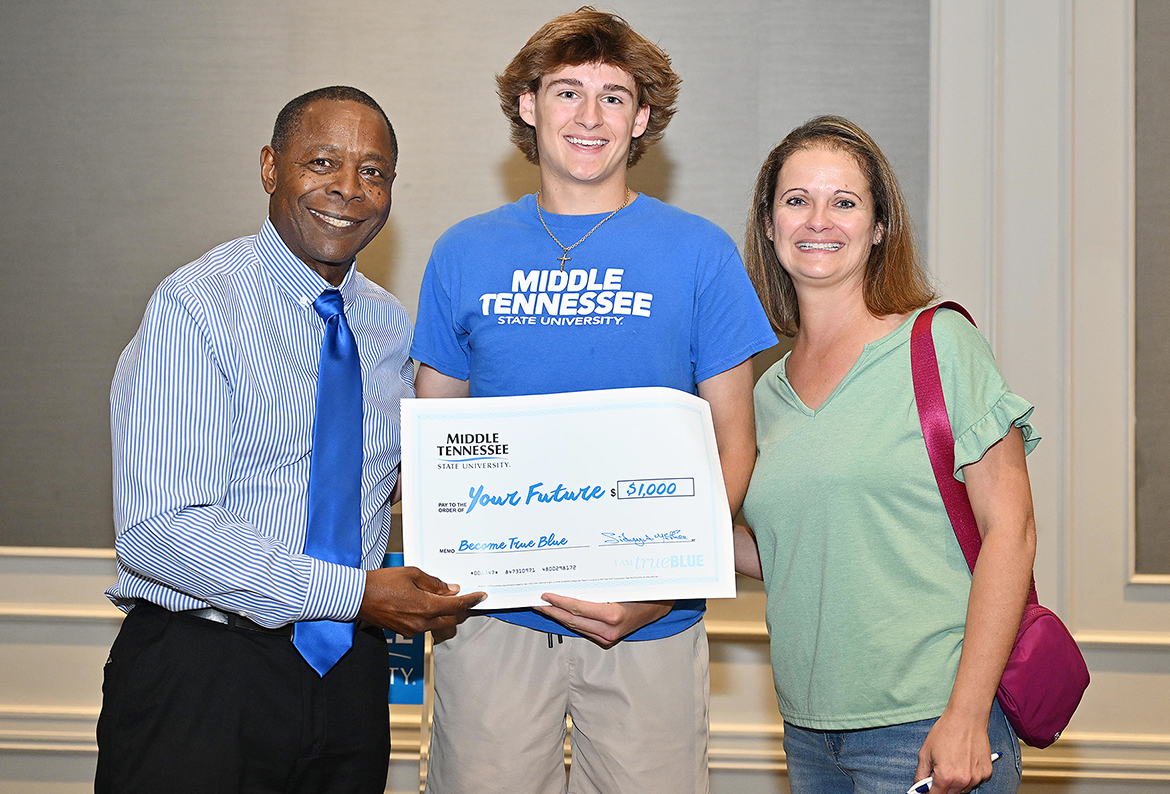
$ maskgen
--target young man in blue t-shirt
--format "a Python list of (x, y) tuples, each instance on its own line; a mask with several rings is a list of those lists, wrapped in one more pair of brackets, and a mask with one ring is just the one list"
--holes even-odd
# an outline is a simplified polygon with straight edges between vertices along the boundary
[[(738, 512), (755, 459), (751, 356), (776, 342), (730, 237), (709, 222), (629, 189), (626, 172), (660, 136), (673, 114), (679, 81), (666, 55), (614, 15), (585, 9), (556, 18), (536, 33), (497, 79), (502, 107), (512, 123), (512, 139), (540, 169), (540, 192), (454, 226), (437, 242), (424, 277), (412, 355), (422, 365), (416, 381), (418, 397), (500, 396), (643, 386), (667, 386), (698, 394), (710, 403), (730, 507)], [(471, 617), (450, 634), (435, 637), (436, 703), (427, 790), (433, 794), (461, 792), (565, 792), (563, 747), (568, 713), (574, 724), (570, 791), (707, 792), (708, 676), (702, 601), (598, 603), (549, 594), (544, 607)]]

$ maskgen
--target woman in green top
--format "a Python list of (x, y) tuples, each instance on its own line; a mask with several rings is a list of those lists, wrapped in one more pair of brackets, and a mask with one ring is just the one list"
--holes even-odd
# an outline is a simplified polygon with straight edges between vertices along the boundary
[(773, 668), (792, 792), (900, 792), (931, 774), (936, 794), (1016, 791), (1020, 781), (1019, 745), (994, 697), (1025, 606), (1035, 548), (1034, 520), (1025, 456), (1039, 440), (1028, 421), (1033, 407), (1009, 391), (981, 334), (951, 310), (937, 311), (932, 328), (956, 447), (955, 476), (965, 480), (984, 544), (973, 576), (968, 570), (932, 474), (914, 400), (908, 345), (913, 318), (935, 298), (918, 256), (904, 202), (889, 163), (869, 135), (846, 119), (825, 115), (800, 126), (772, 151), (759, 174), (747, 235), (746, 264), (776, 331), (793, 337), (793, 350), (763, 376), (754, 391), (759, 455), (743, 510), (751, 529), (736, 528), (737, 569), (765, 581)]

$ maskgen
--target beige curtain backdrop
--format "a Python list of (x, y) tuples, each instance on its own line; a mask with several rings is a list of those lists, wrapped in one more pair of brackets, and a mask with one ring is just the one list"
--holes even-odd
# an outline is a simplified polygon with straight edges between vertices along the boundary
[[(0, 545), (111, 546), (108, 386), (119, 353), (136, 330), (149, 295), (164, 276), (222, 241), (257, 232), (268, 206), (258, 180), (259, 152), (284, 101), (312, 88), (339, 83), (357, 85), (383, 104), (399, 134), (401, 154), (390, 222), (358, 261), (364, 272), (399, 296), (412, 312), (430, 247), (447, 226), (536, 189), (536, 172), (510, 146), (492, 78), (544, 21), (577, 7), (575, 3), (513, 0), (416, 3), (355, 0), (345, 3), (118, 0), (31, 2), (0, 2), (0, 133), (7, 187), (0, 198), (0, 253), (3, 296), (0, 411)], [(633, 186), (709, 218), (740, 240), (750, 186), (765, 152), (791, 127), (817, 112), (844, 113), (868, 128), (894, 157), (920, 225), (924, 216), (928, 154), (929, 5), (925, 0), (871, 2), (634, 0), (611, 7), (669, 53), (684, 80), (679, 111), (665, 139), (632, 174)]]
[[(413, 308), (432, 243), (449, 225), (536, 189), (537, 172), (511, 147), (494, 92), (494, 76), (543, 22), (581, 3), (532, 0), (310, 3), (303, 0), (82, 0), (0, 1), (0, 134), (8, 187), (0, 196), (0, 288), (5, 298), (0, 329), (0, 668), (8, 672), (0, 692), (0, 794), (91, 792), (102, 664), (120, 620), (101, 594), (113, 578), (107, 390), (117, 357), (139, 324), (147, 299), (163, 277), (222, 241), (257, 232), (268, 207), (258, 179), (259, 153), (280, 107), (298, 93), (339, 82), (360, 87), (381, 102), (396, 127), (402, 149), (391, 218), (381, 235), (358, 259), (362, 270)], [(609, 6), (670, 53), (683, 82), (679, 111), (665, 137), (632, 173), (632, 186), (715, 221), (739, 241), (758, 163), (789, 129), (815, 113), (848, 114), (874, 134), (896, 164), (924, 240), (929, 164), (931, 6), (929, 0), (632, 0)], [(740, 598), (713, 603), (710, 616), (713, 744), (714, 791), (782, 794), (780, 731), (763, 632), (761, 587), (741, 583)], [(389, 791), (417, 791), (421, 715), (417, 707), (397, 707), (391, 712), (394, 740)]]

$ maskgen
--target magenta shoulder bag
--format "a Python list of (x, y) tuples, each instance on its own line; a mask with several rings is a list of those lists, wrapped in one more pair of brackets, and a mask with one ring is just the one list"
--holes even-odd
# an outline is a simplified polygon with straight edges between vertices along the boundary
[[(997, 699), (1019, 738), (1029, 745), (1043, 749), (1053, 743), (1068, 724), (1089, 682), (1088, 669), (1075, 641), (1059, 617), (1039, 604), (1033, 579), (1019, 630), (998, 689)], [(974, 324), (969, 314), (957, 303), (945, 302), (920, 313), (913, 326), (911, 340), (911, 363), (915, 397), (931, 465), (953, 528), (969, 567), (973, 573), (981, 545), (981, 538), (964, 484), (954, 477), (954, 441), (946, 409), (931, 328), (936, 309), (943, 307), (957, 311)]]

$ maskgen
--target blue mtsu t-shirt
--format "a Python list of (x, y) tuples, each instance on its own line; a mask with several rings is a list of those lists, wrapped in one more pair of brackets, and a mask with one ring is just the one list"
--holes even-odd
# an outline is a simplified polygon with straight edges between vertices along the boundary
[[(560, 249), (537, 217), (535, 197), (529, 194), (517, 202), (456, 224), (437, 241), (423, 279), (411, 356), (450, 377), (470, 380), (470, 396), (505, 396), (661, 385), (696, 394), (698, 383), (733, 367), (777, 342), (730, 237), (714, 224), (642, 194), (571, 250), (562, 272)], [(670, 614), (630, 635), (628, 641), (672, 636), (698, 621), (705, 607), (702, 600), (678, 601)], [(606, 215), (573, 216), (543, 213), (545, 222), (560, 241), (572, 246)], [(490, 613), (509, 622), (559, 634), (574, 634), (565, 627), (528, 609)]]

